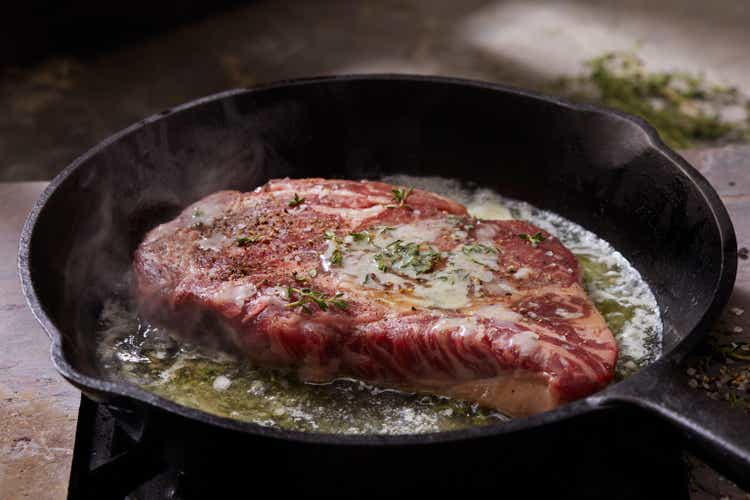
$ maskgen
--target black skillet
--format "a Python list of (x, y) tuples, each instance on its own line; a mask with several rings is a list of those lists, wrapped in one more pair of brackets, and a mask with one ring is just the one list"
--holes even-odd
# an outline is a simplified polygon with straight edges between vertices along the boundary
[[(750, 437), (744, 415), (729, 410), (686, 388), (678, 363), (706, 332), (727, 302), (736, 274), (736, 240), (730, 220), (717, 194), (696, 170), (664, 145), (652, 128), (639, 119), (613, 111), (580, 105), (492, 84), (446, 78), (381, 75), (336, 77), (286, 82), (219, 94), (152, 116), (113, 136), (77, 159), (52, 181), (35, 206), (23, 230), (20, 246), (20, 273), (28, 303), (52, 341), (52, 359), (59, 372), (88, 395), (130, 415), (151, 411), (210, 432), (217, 430), (255, 439), (256, 443), (314, 462), (320, 451), (337, 468), (375, 457), (393, 465), (390, 473), (397, 477), (402, 464), (431, 464), (434, 482), (450, 472), (440, 469), (448, 456), (466, 456), (482, 445), (508, 451), (517, 437), (543, 432), (553, 436), (585, 424), (587, 416), (639, 409), (658, 415), (681, 430), (691, 447), (711, 464), (744, 487), (750, 489)], [(664, 324), (663, 357), (639, 373), (592, 396), (552, 411), (503, 424), (435, 434), (396, 436), (355, 436), (302, 433), (273, 429), (211, 415), (167, 401), (126, 382), (107, 378), (95, 365), (93, 329), (104, 297), (122, 292), (122, 277), (129, 267), (131, 253), (147, 229), (172, 217), (190, 202), (221, 188), (249, 190), (274, 177), (374, 178), (390, 173), (451, 177), (496, 189), (501, 193), (561, 214), (604, 237), (639, 269), (657, 296)], [(503, 451), (494, 460), (514, 460)]]

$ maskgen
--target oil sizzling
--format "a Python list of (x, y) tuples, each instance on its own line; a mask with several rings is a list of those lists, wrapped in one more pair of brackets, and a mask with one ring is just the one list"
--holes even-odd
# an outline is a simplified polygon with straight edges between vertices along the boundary
[[(105, 373), (125, 379), (177, 403), (222, 416), (269, 426), (312, 432), (359, 434), (397, 434), (445, 431), (507, 420), (503, 415), (472, 404), (437, 396), (414, 394), (379, 388), (354, 380), (340, 380), (327, 384), (307, 384), (290, 375), (257, 367), (246, 361), (203, 350), (198, 346), (175, 340), (169, 333), (140, 319), (127, 299), (113, 299), (104, 306), (100, 321), (99, 360)], [(587, 291), (616, 337), (621, 351), (615, 375), (621, 379), (654, 360), (660, 353), (661, 320), (654, 296), (637, 271), (606, 242), (587, 230), (557, 215), (518, 201), (506, 199), (489, 190), (467, 190), (454, 180), (397, 176), (384, 180), (399, 185), (420, 187), (449, 197), (466, 205), (474, 216), (490, 219), (520, 218), (528, 220), (556, 236), (577, 256), (582, 266)]]

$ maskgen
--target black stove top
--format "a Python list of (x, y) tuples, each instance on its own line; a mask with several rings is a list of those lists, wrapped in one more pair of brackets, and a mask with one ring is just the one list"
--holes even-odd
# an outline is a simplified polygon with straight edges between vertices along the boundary
[(609, 499), (688, 498), (688, 484), (683, 454), (676, 435), (660, 423), (638, 413), (604, 411), (557, 426), (524, 433), (515, 441), (506, 439), (496, 444), (484, 439), (475, 441), (468, 447), (456, 444), (455, 454), (441, 451), (439, 464), (430, 458), (430, 446), (421, 447), (421, 455), (406, 451), (381, 457), (377, 448), (363, 448), (342, 455), (341, 448), (247, 436), (194, 423), (170, 414), (151, 415), (123, 412), (118, 408), (96, 403), (84, 396), (81, 403), (69, 489), (69, 499), (141, 499), (249, 498), (270, 495), (370, 497), (387, 495), (468, 494), (478, 491), (500, 498), (605, 498)]

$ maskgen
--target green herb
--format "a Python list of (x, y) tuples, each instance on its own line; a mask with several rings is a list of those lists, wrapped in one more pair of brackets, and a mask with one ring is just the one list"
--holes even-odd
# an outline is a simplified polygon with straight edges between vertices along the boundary
[(547, 238), (542, 235), (542, 232), (538, 232), (533, 235), (531, 235), (524, 233), (518, 235), (522, 240), (526, 240), (530, 243), (532, 247), (537, 247), (539, 243), (543, 242)]
[[(377, 236), (383, 236), (387, 233), (391, 231), (395, 230), (395, 227), (389, 226), (384, 226), (377, 229)], [(375, 236), (373, 236), (371, 240), (371, 243), (373, 239), (374, 240)], [(372, 228), (374, 232), (376, 228)]]
[(496, 254), (500, 252), (493, 246), (481, 244), (474, 244), (470, 245), (464, 245), (462, 249), (463, 253), (469, 255), (473, 253), (487, 254), (494, 253)]
[(370, 278), (370, 273), (366, 274), (362, 282), (363, 285), (367, 284), (369, 282)]
[(376, 254), (373, 258), (379, 270), (385, 272), (389, 271), (393, 262), (393, 257), (384, 251), (383, 253)]
[(343, 256), (341, 251), (339, 247), (343, 242), (334, 232), (330, 230), (326, 230), (324, 233), (324, 239), (331, 241), (335, 246), (330, 259), (331, 264), (338, 266), (342, 264)]
[(388, 205), (389, 208), (397, 208), (404, 207), (408, 197), (412, 192), (414, 188), (410, 186), (408, 189), (404, 188), (398, 189), (399, 188), (392, 189), (392, 199), (398, 205)]
[(317, 305), (320, 310), (326, 311), (332, 306), (344, 310), (348, 308), (348, 303), (342, 299), (343, 293), (337, 292), (334, 296), (329, 297), (322, 293), (308, 288), (295, 288), (287, 285), (287, 298), (290, 302), (285, 306), (289, 308), (297, 307), (301, 307), (304, 311), (308, 313), (312, 312), (311, 304)]
[(294, 198), (290, 201), (288, 202), (288, 206), (291, 207), (295, 207), (305, 202), (305, 198), (300, 198), (296, 192), (294, 194)]
[(295, 281), (300, 282), (304, 282), (308, 279), (303, 276), (299, 275), (300, 274), (296, 271), (295, 271), (293, 272), (292, 273), (292, 277)]
[[(708, 84), (703, 77), (683, 72), (650, 72), (645, 69), (643, 61), (632, 51), (620, 52), (609, 52), (586, 62), (589, 73), (579, 77), (561, 79), (554, 90), (576, 100), (610, 106), (644, 118), (656, 128), (664, 140), (673, 147), (686, 148), (699, 141), (714, 141), (720, 139), (747, 139), (750, 134), (747, 112), (749, 100), (734, 88)], [(746, 108), (744, 122), (730, 122), (723, 119), (720, 112), (731, 107)]]
[(355, 232), (349, 233), (349, 237), (350, 235), (354, 241), (361, 241), (365, 240), (369, 242), (373, 241), (373, 237), (371, 233), (367, 231), (364, 231), (360, 232)]
[(725, 356), (738, 361), (750, 361), (750, 344), (733, 342), (730, 344), (717, 346), (714, 348)]
[(199, 209), (195, 209), (192, 215), (195, 218), (201, 217), (203, 214), (203, 212)]
[(333, 265), (337, 266), (341, 266), (343, 260), (343, 256), (341, 251), (338, 247), (333, 250), (333, 251), (331, 255), (330, 262)]
[(379, 270), (386, 271), (396, 268), (404, 270), (410, 268), (417, 274), (425, 273), (431, 271), (440, 259), (440, 254), (433, 249), (428, 245), (422, 245), (412, 242), (406, 243), (401, 240), (396, 240), (388, 245), (373, 257)]
[(260, 237), (256, 235), (251, 235), (247, 236), (237, 237), (236, 242), (237, 246), (243, 247), (249, 245), (247, 244), (255, 243), (261, 240), (261, 237)]
[(728, 391), (727, 396), (727, 400), (732, 408), (736, 407), (740, 401), (735, 390), (734, 391), (733, 389)]
[(345, 310), (349, 307), (348, 303), (344, 300), (339, 298), (343, 296), (343, 292), (338, 292), (335, 294), (333, 299), (329, 299), (328, 303), (340, 309)]

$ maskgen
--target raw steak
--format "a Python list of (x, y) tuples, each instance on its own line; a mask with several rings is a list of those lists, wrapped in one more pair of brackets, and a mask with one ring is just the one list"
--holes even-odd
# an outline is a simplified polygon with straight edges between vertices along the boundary
[(377, 182), (310, 179), (272, 181), (250, 193), (219, 191), (191, 205), (177, 218), (150, 231), (134, 255), (136, 294), (141, 312), (155, 322), (172, 327), (184, 337), (241, 354), (264, 366), (295, 369), (303, 379), (320, 382), (340, 377), (352, 377), (380, 385), (439, 394), (477, 402), (515, 416), (549, 410), (562, 403), (583, 397), (605, 386), (612, 378), (617, 352), (615, 339), (581, 286), (581, 272), (575, 258), (558, 240), (526, 221), (484, 221), (469, 216), (463, 206), (438, 195)]

